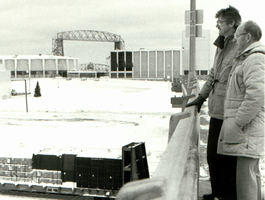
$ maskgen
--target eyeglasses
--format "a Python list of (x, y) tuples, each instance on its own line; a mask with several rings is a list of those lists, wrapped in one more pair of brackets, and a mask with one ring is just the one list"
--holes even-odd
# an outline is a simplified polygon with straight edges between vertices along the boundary
[(225, 22), (227, 21), (225, 20), (217, 20), (216, 24), (217, 23), (219, 25), (224, 23)]
[(248, 34), (249, 33), (243, 32), (245, 33), (241, 33), (237, 35), (234, 35), (234, 38), (237, 39), (241, 36)]

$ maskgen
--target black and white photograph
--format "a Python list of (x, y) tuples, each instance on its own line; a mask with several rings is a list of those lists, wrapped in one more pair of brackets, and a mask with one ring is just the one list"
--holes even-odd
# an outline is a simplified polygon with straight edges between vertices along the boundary
[(159, 200), (265, 200), (265, 11), (262, 1), (222, 0), (77, 0), (9, 0), (0, 2), (0, 113), (0, 200)]

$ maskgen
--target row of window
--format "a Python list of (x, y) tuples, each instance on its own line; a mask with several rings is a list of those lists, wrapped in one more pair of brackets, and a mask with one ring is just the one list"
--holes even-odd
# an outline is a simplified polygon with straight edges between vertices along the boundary
[[(43, 71), (32, 71), (30, 72), (30, 76), (31, 78), (35, 78), (44, 77), (44, 74), (46, 78), (47, 77), (56, 77), (57, 75), (56, 71), (52, 70), (50, 71), (46, 71), (44, 72), (45, 74), (44, 73), (43, 75)], [(16, 78), (14, 77), (21, 78), (27, 78), (29, 77), (29, 73), (25, 71), (17, 71), (16, 75), (15, 76), (15, 71), (11, 71), (11, 78)], [(67, 71), (65, 70), (59, 70), (58, 72), (59, 76), (66, 77), (67, 77)]]
[[(208, 75), (208, 70), (196, 70), (196, 74), (199, 75)], [(189, 71), (188, 70), (184, 70), (184, 75), (188, 75), (189, 73)]]

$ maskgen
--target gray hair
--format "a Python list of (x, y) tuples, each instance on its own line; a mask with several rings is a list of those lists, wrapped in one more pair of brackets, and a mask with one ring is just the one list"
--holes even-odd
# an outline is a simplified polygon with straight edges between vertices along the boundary
[(247, 34), (248, 32), (252, 37), (254, 41), (258, 41), (260, 40), (262, 36), (262, 32), (260, 26), (259, 28), (258, 24), (252, 21), (248, 21), (244, 23), (243, 28), (244, 26), (244, 30)]

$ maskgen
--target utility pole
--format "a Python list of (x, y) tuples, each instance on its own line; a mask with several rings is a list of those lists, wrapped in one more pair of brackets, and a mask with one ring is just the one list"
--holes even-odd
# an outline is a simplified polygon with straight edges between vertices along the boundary
[(195, 77), (196, 69), (196, 60), (195, 62), (196, 56), (196, 19), (196, 0), (190, 0), (190, 21), (189, 26), (190, 24), (189, 30), (190, 28), (189, 35), (189, 77), (189, 81)]
[[(189, 69), (188, 81), (188, 85), (190, 85), (191, 81), (195, 79), (196, 75), (196, 37), (202, 37), (202, 32), (203, 14), (203, 10), (196, 10), (196, 0), (190, 0), (190, 10), (186, 11), (185, 14), (186, 33), (185, 36), (190, 38), (189, 39), (189, 57), (188, 61)], [(199, 127), (199, 117), (198, 113), (195, 114), (196, 120), (195, 119), (196, 126), (194, 130), (194, 135), (198, 135), (195, 143), (197, 147), (196, 159), (197, 183), (197, 198), (199, 194), (199, 179), (200, 173), (199, 154), (200, 150), (199, 145), (200, 138)]]
[(184, 36), (189, 37), (189, 55), (188, 59), (189, 73), (188, 79), (189, 81), (195, 78), (196, 74), (196, 37), (202, 37), (202, 25), (201, 25), (203, 22), (203, 10), (196, 10), (196, 0), (190, 0), (190, 10), (187, 10), (185, 13), (186, 35)]

